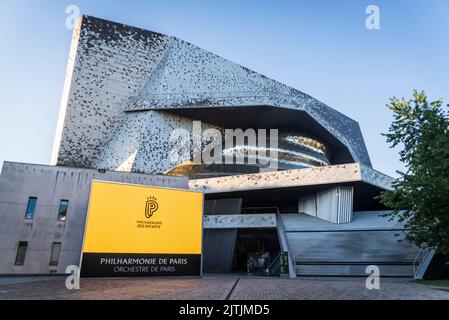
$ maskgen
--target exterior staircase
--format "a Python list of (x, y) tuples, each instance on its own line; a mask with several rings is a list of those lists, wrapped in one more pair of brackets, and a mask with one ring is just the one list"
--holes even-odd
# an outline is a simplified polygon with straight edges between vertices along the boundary
[(435, 254), (435, 250), (433, 249), (427, 248), (421, 250), (414, 260), (413, 265), (414, 271), (413, 269), (415, 279), (423, 279), (426, 272)]
[[(303, 214), (281, 214), (289, 249), (295, 264), (295, 271), (298, 276), (354, 276), (367, 277), (366, 268), (370, 265), (375, 265), (379, 267), (381, 276), (392, 277), (414, 277), (415, 273), (414, 269), (416, 257), (420, 249), (403, 239), (403, 235), (398, 237), (405, 230), (401, 224), (389, 221), (387, 217), (382, 217), (382, 212), (354, 212), (354, 219), (351, 223), (341, 224), (336, 224)], [(421, 263), (422, 269), (425, 265)]]

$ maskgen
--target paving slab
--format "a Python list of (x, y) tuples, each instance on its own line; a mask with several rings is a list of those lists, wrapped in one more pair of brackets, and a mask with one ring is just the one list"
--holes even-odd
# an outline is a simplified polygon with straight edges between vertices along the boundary
[(268, 300), (351, 300), (357, 299), (368, 300), (403, 300), (407, 299), (418, 300), (426, 299), (449, 300), (449, 290), (444, 288), (419, 284), (415, 283), (409, 279), (394, 279), (388, 278), (380, 279), (380, 290), (368, 290), (365, 285), (365, 278), (298, 278), (294, 279), (239, 276), (207, 276), (200, 278), (128, 278), (81, 279), (81, 290), (68, 290), (65, 286), (65, 277), (29, 278), (16, 278), (0, 277), (0, 299), (13, 300), (20, 299), (33, 300), (37, 299), (52, 300), (95, 300), (99, 299), (114, 300), (132, 299), (145, 300)]

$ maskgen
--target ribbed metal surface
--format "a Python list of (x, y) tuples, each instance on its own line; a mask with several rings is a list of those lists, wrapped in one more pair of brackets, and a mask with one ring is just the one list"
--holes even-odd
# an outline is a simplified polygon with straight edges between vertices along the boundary
[(316, 217), (317, 217), (317, 213), (316, 196), (317, 195), (313, 194), (298, 199), (298, 213), (304, 213), (311, 216)]
[(348, 223), (352, 221), (353, 199), (353, 187), (339, 186), (311, 195), (298, 199), (298, 212), (307, 214), (336, 224)]
[(337, 188), (333, 188), (317, 193), (316, 195), (317, 217), (324, 220), (334, 223), (337, 223), (338, 207)]
[(237, 237), (237, 229), (204, 229), (203, 250), (204, 255), (203, 262), (203, 271), (207, 273), (227, 273), (232, 272), (236, 239)]
[(353, 187), (343, 187), (341, 186), (337, 188), (338, 196), (338, 204), (337, 219), (336, 223), (340, 224), (343, 223), (348, 223), (352, 221), (353, 199)]
[(227, 214), (238, 214), (241, 212), (242, 200), (241, 198), (232, 198), (228, 199), (207, 200), (205, 201), (204, 210), (204, 215)]

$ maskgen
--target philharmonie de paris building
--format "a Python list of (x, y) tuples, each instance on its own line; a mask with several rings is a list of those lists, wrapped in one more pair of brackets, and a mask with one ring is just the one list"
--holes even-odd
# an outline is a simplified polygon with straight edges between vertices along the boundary
[[(50, 165), (4, 162), (0, 178), (0, 274), (65, 274), (67, 266), (79, 265), (85, 243), (86, 221), (93, 207), (92, 185), (96, 181), (118, 186), (144, 186), (179, 192), (170, 196), (148, 194), (142, 203), (134, 204), (139, 216), (138, 226), (166, 230), (174, 226), (180, 230), (169, 237), (138, 243), (140, 252), (145, 252), (146, 245), (157, 254), (167, 254), (171, 248), (189, 241), (185, 235), (194, 229), (201, 231), (200, 258), (191, 267), (208, 274), (240, 273), (262, 276), (367, 276), (366, 270), (371, 264), (379, 267), (381, 276), (413, 277), (415, 260), (421, 249), (403, 239), (404, 224), (384, 216), (388, 209), (377, 200), (380, 193), (391, 188), (392, 178), (374, 169), (358, 122), (302, 92), (175, 37), (89, 16), (81, 16), (74, 28)], [(102, 194), (106, 208), (101, 221), (94, 224), (100, 232), (117, 231), (108, 241), (121, 245), (135, 236), (128, 233), (120, 235), (120, 223), (112, 223), (114, 203), (122, 195), (117, 191)], [(188, 219), (185, 211), (192, 203), (181, 191), (201, 196), (201, 220)], [(114, 257), (101, 263), (130, 264), (132, 260)], [(187, 257), (169, 260), (178, 265), (189, 263)], [(199, 161), (207, 155), (226, 161)], [(135, 213), (121, 206), (122, 218)], [(243, 133), (243, 137), (229, 137), (226, 132)], [(252, 133), (257, 133), (257, 144), (249, 143)], [(95, 236), (88, 246), (95, 251)], [(128, 200), (135, 195), (125, 188)], [(138, 259), (141, 268), (149, 259)], [(138, 274), (138, 269), (125, 269)], [(172, 218), (164, 221), (164, 213)]]

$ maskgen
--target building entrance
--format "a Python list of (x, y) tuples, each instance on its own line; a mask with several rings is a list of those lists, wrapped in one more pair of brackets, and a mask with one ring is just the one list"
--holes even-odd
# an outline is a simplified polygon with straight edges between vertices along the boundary
[(279, 275), (280, 269), (280, 247), (276, 229), (238, 229), (237, 234), (234, 264), (234, 272), (254, 275), (267, 276), (275, 276)]

